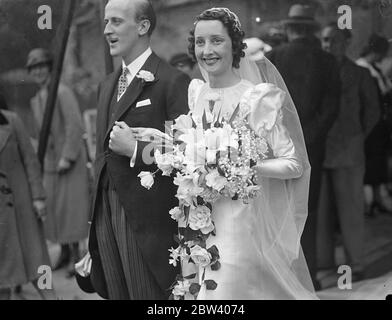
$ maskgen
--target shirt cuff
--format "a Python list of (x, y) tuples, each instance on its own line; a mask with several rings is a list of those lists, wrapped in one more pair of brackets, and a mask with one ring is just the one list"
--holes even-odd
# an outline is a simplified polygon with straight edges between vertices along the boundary
[(130, 160), (130, 167), (134, 167), (135, 165), (136, 158), (137, 154), (137, 142), (136, 140), (135, 145), (134, 151), (133, 155)]

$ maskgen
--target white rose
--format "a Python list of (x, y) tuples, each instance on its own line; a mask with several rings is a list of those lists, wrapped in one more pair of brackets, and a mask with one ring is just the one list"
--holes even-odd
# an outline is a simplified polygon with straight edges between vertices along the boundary
[(155, 160), (159, 169), (162, 171), (162, 175), (165, 176), (170, 176), (170, 175), (173, 170), (172, 164), (173, 160), (173, 156), (170, 154), (162, 154), (157, 148), (154, 154)]
[(205, 249), (199, 246), (200, 245), (196, 245), (190, 249), (191, 253), (190, 252), (190, 257), (195, 263), (195, 264), (200, 266), (201, 267), (206, 267), (211, 263), (212, 257), (210, 253)]
[(169, 212), (170, 215), (173, 220), (177, 221), (184, 216), (184, 214), (182, 210), (177, 206), (177, 207), (172, 208)]
[(174, 288), (172, 292), (172, 293), (175, 297), (178, 296), (183, 296), (187, 293), (189, 292), (189, 288), (191, 284), (188, 280), (183, 280), (185, 281), (177, 281), (177, 285)]
[(139, 177), (141, 181), (141, 185), (149, 190), (153, 185), (154, 183), (154, 177), (152, 173), (147, 171), (141, 171), (138, 176)]
[(181, 169), (183, 165), (184, 160), (184, 156), (181, 154), (176, 154), (173, 156), (173, 160), (172, 165), (175, 169), (180, 170), (181, 170)]
[(225, 177), (221, 176), (217, 170), (214, 170), (212, 171), (206, 175), (206, 185), (218, 191), (219, 192), (225, 187), (228, 181), (227, 180)]
[(141, 78), (142, 79), (146, 82), (151, 82), (155, 80), (155, 79), (154, 75), (150, 72), (145, 70), (140, 70), (136, 76), (137, 78)]
[(178, 130), (184, 132), (185, 132), (193, 127), (193, 121), (191, 116), (189, 115), (180, 115), (179, 117), (175, 119), (175, 123), (176, 124), (172, 125), (172, 129)]
[(198, 184), (199, 175), (196, 173), (189, 175), (182, 176), (178, 171), (176, 176), (173, 181), (175, 185), (178, 185), (178, 188), (176, 196), (181, 202), (189, 206), (193, 206), (194, 201), (196, 198), (203, 190)]
[(205, 206), (198, 206), (195, 208), (191, 208), (189, 212), (188, 223), (189, 223), (189, 227), (193, 230), (200, 230), (203, 234), (207, 234), (213, 231), (214, 230), (214, 226), (211, 219), (211, 212), (209, 208)]
[(177, 193), (176, 196), (178, 199), (180, 204), (184, 205), (185, 206), (192, 206), (194, 205), (194, 201), (195, 199), (189, 195), (184, 193)]
[(196, 198), (190, 193), (189, 189), (182, 188), (178, 188), (178, 190), (176, 196), (179, 199), (180, 203), (186, 206), (193, 206), (196, 200)]

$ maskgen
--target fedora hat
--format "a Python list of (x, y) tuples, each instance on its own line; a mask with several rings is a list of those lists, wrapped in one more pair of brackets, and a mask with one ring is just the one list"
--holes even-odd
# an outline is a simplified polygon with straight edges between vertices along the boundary
[(35, 48), (30, 51), (28, 55), (27, 60), (26, 67), (29, 68), (41, 64), (45, 64), (45, 63), (49, 64), (53, 62), (53, 57), (51, 53), (46, 49), (42, 48)]
[(312, 7), (308, 5), (297, 4), (293, 4), (290, 8), (287, 19), (283, 20), (283, 24), (285, 25), (294, 24), (298, 24), (307, 25), (315, 27), (319, 27), (320, 25), (315, 19), (315, 15), (314, 11)]

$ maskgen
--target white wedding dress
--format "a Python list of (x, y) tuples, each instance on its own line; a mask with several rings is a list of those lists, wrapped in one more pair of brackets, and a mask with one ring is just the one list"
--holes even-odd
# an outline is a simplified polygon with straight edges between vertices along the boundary
[[(207, 291), (201, 280), (201, 272), (199, 272), (199, 282), (202, 286), (197, 298), (201, 300), (233, 299), (317, 299), (313, 289), (305, 261), (298, 241), (302, 230), (298, 230), (291, 207), (295, 194), (286, 192), (289, 187), (304, 174), (309, 174), (309, 169), (305, 173), (301, 159), (297, 157), (296, 149), (288, 131), (284, 125), (282, 107), (286, 93), (273, 84), (265, 83), (254, 85), (246, 80), (242, 80), (236, 85), (225, 88), (210, 88), (208, 83), (196, 79), (191, 82), (188, 92), (190, 110), (199, 118), (209, 106), (208, 97), (220, 95), (214, 106), (213, 113), (229, 119), (236, 107), (240, 102), (240, 116), (246, 116), (253, 129), (258, 133), (265, 136), (273, 153), (273, 159), (265, 160), (258, 165), (258, 181), (262, 188), (262, 195), (245, 205), (242, 201), (222, 198), (213, 204), (212, 217), (216, 227), (216, 236), (211, 235), (207, 241), (207, 248), (215, 244), (219, 248), (221, 268), (215, 272), (208, 266), (205, 271), (205, 280), (212, 279), (216, 281), (217, 289)], [(187, 275), (198, 271), (193, 264), (183, 265), (183, 274)], [(305, 195), (302, 205), (307, 207), (307, 189)]]

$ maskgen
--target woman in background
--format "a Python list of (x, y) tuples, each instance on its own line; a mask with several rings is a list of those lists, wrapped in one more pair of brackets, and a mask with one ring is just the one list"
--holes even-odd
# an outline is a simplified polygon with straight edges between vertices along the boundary
[(387, 56), (389, 48), (389, 44), (387, 39), (378, 35), (374, 34), (370, 36), (368, 43), (362, 51), (361, 58), (357, 60), (357, 64), (368, 69), (376, 82), (378, 87), (381, 104), (381, 118), (367, 138), (365, 144), (366, 166), (365, 179), (364, 184), (372, 187), (365, 189), (367, 197), (369, 200), (367, 204), (367, 215), (372, 216), (377, 212), (392, 212), (392, 209), (386, 200), (388, 196), (385, 186), (388, 182), (388, 152), (391, 148), (392, 144), (391, 138), (392, 130), (392, 83), (383, 73), (378, 64)]
[(50, 262), (44, 235), (42, 223), (46, 216), (45, 195), (42, 183), (39, 163), (32, 146), (28, 135), (25, 131), (24, 126), (16, 113), (7, 110), (5, 99), (0, 94), (0, 299), (11, 299), (11, 288), (27, 283), (31, 281), (43, 300), (56, 298), (54, 291), (38, 287), (37, 282), (40, 275), (38, 267), (46, 265), (50, 267)]
[[(73, 266), (79, 259), (79, 249), (78, 242), (87, 238), (88, 228), (88, 218), (89, 202), (87, 161), (83, 141), (83, 124), (76, 97), (70, 88), (60, 82), (58, 89), (56, 107), (55, 105), (44, 163), (44, 186), (47, 194), (48, 216), (45, 226), (45, 235), (50, 241), (61, 244), (61, 256), (54, 270), (68, 265), (69, 276), (74, 275)], [(51, 73), (53, 58), (49, 51), (41, 48), (31, 50), (28, 56), (27, 63), (28, 71), (40, 88), (36, 95), (31, 100), (31, 107), (36, 121), (37, 133), (41, 129), (48, 95), (48, 90), (51, 80)]]

